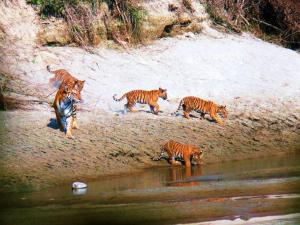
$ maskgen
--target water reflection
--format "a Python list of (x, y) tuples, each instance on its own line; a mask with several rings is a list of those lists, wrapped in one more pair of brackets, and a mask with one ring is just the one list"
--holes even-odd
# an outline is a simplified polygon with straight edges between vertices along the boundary
[(72, 189), (73, 196), (74, 195), (85, 195), (87, 193), (87, 189), (85, 188), (81, 188), (83, 189)]
[[(31, 225), (48, 224), (57, 225), (70, 224), (75, 225), (98, 224), (171, 224), (206, 221), (224, 218), (235, 218), (236, 216), (250, 218), (259, 214), (269, 215), (274, 214), (283, 215), (287, 213), (299, 213), (300, 205), (299, 197), (300, 177), (300, 161), (298, 156), (271, 157), (199, 166), (195, 166), (191, 168), (167, 166), (163, 167), (146, 169), (138, 173), (115, 176), (107, 176), (93, 182), (88, 182), (88, 190), (77, 190), (72, 194), (69, 185), (33, 193), (1, 196), (1, 205), (5, 207), (5, 211), (0, 213), (0, 224), (13, 225), (18, 224)], [(298, 221), (286, 224), (300, 224)]]
[(195, 186), (200, 185), (200, 182), (198, 181), (190, 181), (191, 179), (189, 178), (195, 178), (202, 175), (202, 170), (200, 165), (193, 167), (172, 167), (171, 170), (171, 181), (169, 182), (168, 183), (169, 186), (184, 187), (189, 186)]

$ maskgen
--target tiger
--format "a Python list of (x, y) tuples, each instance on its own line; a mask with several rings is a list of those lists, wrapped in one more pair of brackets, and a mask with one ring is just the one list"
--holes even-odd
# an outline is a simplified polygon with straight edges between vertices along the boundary
[(58, 125), (62, 131), (66, 132), (66, 137), (69, 138), (73, 138), (72, 131), (72, 129), (78, 129), (76, 113), (77, 107), (75, 105), (81, 101), (81, 97), (80, 86), (78, 83), (78, 79), (74, 83), (72, 82), (61, 83), (59, 90), (57, 91), (53, 105), (55, 112)]
[(124, 99), (125, 97), (127, 98), (127, 102), (124, 106), (124, 112), (128, 111), (127, 110), (127, 109), (131, 112), (135, 112), (139, 111), (133, 108), (136, 103), (144, 104), (148, 104), (150, 107), (151, 112), (157, 115), (160, 110), (160, 108), (157, 102), (159, 98), (162, 98), (163, 100), (167, 100), (167, 89), (165, 89), (159, 88), (159, 89), (147, 91), (148, 90), (133, 90), (126, 93), (120, 98), (116, 98), (117, 94), (114, 95), (113, 98), (116, 101), (120, 101)]
[(218, 113), (222, 114), (223, 118), (227, 118), (228, 113), (226, 107), (226, 105), (218, 105), (214, 102), (205, 100), (197, 97), (191, 96), (187, 96), (189, 97), (185, 97), (181, 100), (177, 110), (172, 114), (176, 114), (182, 107), (183, 111), (183, 114), (185, 118), (189, 119), (190, 117), (189, 115), (191, 111), (196, 110), (194, 111), (200, 112), (200, 119), (204, 118), (205, 114), (209, 114), (211, 118), (221, 125), (225, 124), (224, 123), (220, 118), (218, 115)]
[(163, 158), (165, 152), (167, 152), (169, 158), (168, 160), (170, 164), (174, 166), (179, 165), (181, 165), (181, 162), (175, 160), (178, 159), (183, 159), (185, 162), (185, 166), (187, 167), (191, 167), (191, 159), (193, 158), (196, 162), (197, 164), (201, 164), (203, 157), (203, 150), (198, 147), (191, 144), (184, 144), (177, 142), (173, 140), (170, 140), (162, 146), (160, 156), (157, 158), (153, 158), (154, 161), (162, 160), (160, 159)]
[(51, 86), (58, 87), (62, 84), (60, 83), (71, 83), (77, 81), (77, 84), (80, 92), (82, 90), (84, 86), (85, 80), (79, 80), (73, 76), (67, 71), (65, 69), (61, 69), (52, 71), (49, 65), (47, 65), (47, 71), (56, 75), (54, 77), (49, 79), (49, 83)]

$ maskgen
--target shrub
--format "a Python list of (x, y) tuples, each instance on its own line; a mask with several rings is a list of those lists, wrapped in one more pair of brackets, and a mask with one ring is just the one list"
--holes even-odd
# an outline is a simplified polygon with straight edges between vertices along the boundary
[(96, 44), (96, 36), (93, 26), (94, 18), (93, 14), (96, 12), (98, 4), (105, 2), (108, 6), (112, 16), (115, 21), (115, 28), (107, 27), (109, 35), (108, 36), (116, 37), (117, 35), (120, 40), (120, 36), (128, 42), (140, 42), (141, 24), (145, 14), (144, 10), (138, 6), (138, 0), (28, 0), (27, 2), (38, 6), (40, 10), (40, 14), (44, 17), (54, 16), (64, 18), (67, 22), (69, 26), (71, 35), (76, 43), (80, 45), (92, 44)]
[(300, 2), (296, 0), (242, 0), (244, 1), (236, 0), (202, 0), (206, 5), (206, 9), (211, 18), (214, 23), (223, 25), (228, 29), (238, 32), (242, 30), (250, 31), (265, 40), (283, 44), (284, 46), (292, 48), (300, 48)]

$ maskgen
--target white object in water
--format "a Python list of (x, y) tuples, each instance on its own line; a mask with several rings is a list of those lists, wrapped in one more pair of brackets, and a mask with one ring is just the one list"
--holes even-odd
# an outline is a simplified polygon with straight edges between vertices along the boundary
[(87, 188), (87, 184), (80, 182), (73, 182), (72, 185), (72, 189), (80, 189)]
[(83, 195), (87, 193), (87, 189), (85, 188), (81, 188), (83, 189), (72, 189), (73, 196), (74, 195)]

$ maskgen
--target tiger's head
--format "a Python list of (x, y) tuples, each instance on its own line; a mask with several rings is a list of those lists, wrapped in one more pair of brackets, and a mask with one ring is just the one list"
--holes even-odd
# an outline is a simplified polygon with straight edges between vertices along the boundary
[(82, 88), (83, 89), (85, 82), (85, 80), (76, 80), (75, 83), (76, 88), (81, 92)]
[(218, 111), (217, 112), (221, 114), (224, 118), (227, 118), (228, 112), (227, 113), (226, 105), (222, 106), (224, 105), (220, 105), (219, 107), (218, 105)]
[(66, 98), (73, 102), (78, 103), (82, 100), (81, 97), (81, 90), (83, 87), (78, 84), (78, 80), (77, 80), (73, 83), (69, 83), (63, 84), (64, 92), (63, 92)]
[(163, 89), (159, 87), (159, 97), (163, 99), (163, 100), (167, 100), (167, 89)]
[(198, 147), (194, 146), (193, 145), (192, 155), (194, 160), (199, 164), (203, 158), (203, 150)]

